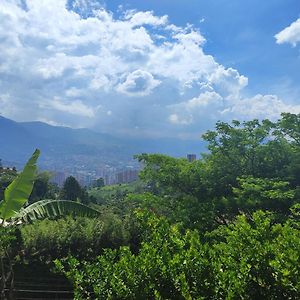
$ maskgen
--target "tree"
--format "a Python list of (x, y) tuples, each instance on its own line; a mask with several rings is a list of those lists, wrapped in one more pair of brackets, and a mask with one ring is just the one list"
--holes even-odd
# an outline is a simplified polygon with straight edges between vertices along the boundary
[(232, 193), (232, 187), (236, 187), (238, 184), (237, 178), (244, 176), (248, 176), (270, 178), (282, 178), (286, 175), (283, 172), (290, 163), (291, 159), (291, 147), (288, 141), (278, 137), (276, 129), (277, 125), (267, 120), (260, 122), (256, 120), (246, 122), (232, 121), (232, 124), (221, 122), (216, 123), (216, 131), (209, 131), (203, 135), (203, 139), (209, 143), (208, 147), (211, 153), (206, 155), (207, 177), (207, 181), (212, 184), (211, 188), (216, 196), (225, 196)]
[(144, 164), (144, 168), (140, 173), (140, 178), (146, 182), (149, 191), (157, 197), (152, 197), (149, 195), (143, 194), (134, 198), (142, 205), (146, 204), (150, 210), (155, 211), (160, 215), (164, 215), (174, 222), (181, 222), (187, 227), (191, 228), (208, 229), (214, 226), (214, 207), (212, 194), (206, 181), (206, 166), (201, 160), (197, 161), (189, 162), (185, 159), (179, 159), (159, 154), (143, 154), (136, 157)]
[(50, 184), (49, 181), (51, 177), (51, 175), (49, 172), (43, 171), (45, 172), (40, 172), (35, 175), (34, 183), (32, 192), (29, 198), (29, 203), (33, 203), (40, 200), (45, 199), (45, 197), (47, 194), (50, 188)]
[(261, 209), (268, 210), (281, 215), (288, 215), (290, 207), (295, 203), (295, 191), (290, 187), (289, 182), (272, 179), (255, 178), (250, 176), (250, 177), (238, 178), (239, 188), (233, 188), (235, 199), (240, 210), (244, 212), (252, 212), (256, 210)]
[(82, 194), (83, 192), (81, 187), (77, 180), (72, 176), (69, 176), (65, 181), (63, 187), (61, 191), (60, 198), (64, 199), (69, 200), (75, 201), (82, 198)]
[(98, 179), (94, 181), (93, 186), (93, 187), (97, 187), (100, 188), (104, 186), (105, 184), (104, 183), (104, 179), (101, 177), (99, 178)]
[(282, 113), (282, 119), (278, 121), (277, 125), (277, 129), (278, 129), (276, 133), (280, 136), (292, 141), (292, 144), (299, 147), (300, 145), (300, 114), (284, 113)]
[[(168, 208), (172, 207), (171, 219), (174, 221), (174, 213), (178, 216), (175, 220), (182, 221), (189, 227), (193, 224), (197, 224), (196, 228), (209, 228), (214, 215), (216, 223), (226, 224), (238, 213), (260, 208), (273, 210), (285, 214), (300, 194), (300, 149), (297, 145), (300, 118), (295, 115), (283, 114), (282, 119), (275, 123), (268, 120), (254, 120), (246, 122), (232, 121), (232, 123), (218, 122), (215, 129), (206, 132), (203, 136), (204, 140), (208, 142), (209, 153), (203, 155), (201, 160), (190, 163), (183, 159), (178, 159), (159, 154), (142, 154), (136, 157), (145, 165), (140, 174), (141, 179), (145, 181), (149, 191), (155, 195), (160, 196), (159, 211), (163, 211), (170, 217)], [(256, 188), (260, 193), (255, 195)], [(210, 215), (209, 220), (203, 217)], [(182, 219), (192, 221), (188, 223)]]

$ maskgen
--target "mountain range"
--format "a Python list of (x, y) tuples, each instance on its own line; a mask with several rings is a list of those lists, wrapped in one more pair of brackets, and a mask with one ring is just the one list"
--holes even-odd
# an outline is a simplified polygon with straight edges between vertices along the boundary
[(96, 166), (107, 165), (120, 168), (129, 164), (135, 164), (132, 155), (145, 152), (148, 153), (161, 153), (177, 157), (184, 156), (188, 153), (199, 153), (205, 150), (204, 144), (199, 138), (199, 141), (184, 141), (172, 138), (166, 139), (159, 139), (131, 138), (117, 137), (107, 134), (98, 132), (88, 129), (75, 129), (67, 127), (54, 126), (41, 122), (17, 122), (0, 116), (0, 134), (1, 138), (0, 157), (6, 164), (21, 167), (28, 158), (35, 148), (39, 148), (42, 154), (39, 163), (42, 168), (56, 170), (68, 168), (80, 168), (91, 169)]

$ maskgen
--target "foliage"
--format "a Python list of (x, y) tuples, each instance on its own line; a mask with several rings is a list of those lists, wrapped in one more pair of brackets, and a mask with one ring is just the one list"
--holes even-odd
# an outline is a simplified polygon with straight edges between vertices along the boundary
[(299, 260), (300, 252), (300, 232), (286, 224), (282, 225), (278, 224), (272, 225), (272, 215), (260, 211), (253, 214), (251, 222), (242, 216), (229, 226), (224, 226), (210, 234), (208, 238), (209, 242), (205, 243), (201, 240), (197, 231), (190, 231), (182, 232), (177, 225), (171, 225), (163, 218), (157, 218), (150, 215), (140, 215), (145, 221), (145, 234), (144, 241), (138, 255), (132, 254), (128, 247), (122, 247), (118, 250), (107, 250), (93, 262), (82, 262), (71, 256), (65, 261), (56, 261), (57, 266), (73, 282), (75, 293), (75, 299), (220, 299), (297, 299), (300, 292), (299, 276), (300, 272)]
[[(40, 218), (48, 216), (53, 217), (60, 215), (69, 213), (90, 216), (98, 216), (99, 212), (96, 210), (75, 202), (69, 202), (66, 204), (63, 200), (40, 201), (30, 205), (24, 209), (21, 209), (27, 201), (32, 191), (34, 182), (33, 183), (36, 169), (36, 163), (40, 153), (40, 152), (37, 148), (26, 164), (23, 170), (9, 185), (4, 192), (4, 198), (0, 203), (0, 213), (1, 221), (0, 228), (3, 234), (1, 242), (0, 257), (0, 269), (1, 283), (0, 287), (1, 299), (6, 299), (5, 291), (9, 289), (9, 298), (13, 299), (14, 281), (14, 272), (13, 267), (16, 257), (10, 249), (17, 250), (12, 244), (13, 238), (8, 234), (11, 226), (15, 224), (11, 222), (7, 224), (4, 222), (8, 220), (26, 221)], [(8, 229), (4, 228), (8, 225)]]
[(9, 169), (11, 168), (6, 168), (0, 167), (0, 200), (3, 200), (4, 198), (4, 191), (11, 182), (16, 178), (17, 174), (17, 172), (15, 168)]
[(80, 185), (76, 179), (72, 176), (69, 176), (65, 181), (63, 187), (61, 191), (60, 198), (63, 199), (68, 200), (75, 201), (81, 198), (82, 196), (82, 189)]
[(108, 185), (106, 186), (89, 189), (88, 192), (89, 196), (95, 198), (97, 203), (101, 205), (108, 205), (110, 206), (115, 205), (116, 207), (125, 199), (128, 194), (135, 193), (142, 193), (145, 189), (144, 184), (140, 181), (135, 181), (133, 182), (124, 184)]
[(99, 202), (132, 222), (128, 229), (130, 233), (130, 245), (113, 250), (107, 249), (92, 262), (81, 261), (73, 257), (56, 262), (59, 269), (73, 282), (75, 293), (77, 299), (272, 299), (296, 299), (300, 293), (300, 275), (299, 262), (300, 251), (299, 214), (300, 184), (299, 115), (283, 114), (281, 119), (274, 123), (268, 120), (243, 122), (235, 121), (231, 123), (217, 122), (215, 131), (208, 131), (203, 137), (208, 143), (210, 153), (204, 154), (201, 160), (189, 162), (185, 159), (178, 159), (158, 154), (141, 154), (136, 158), (145, 165), (140, 177), (146, 186), (146, 190), (111, 194), (105, 199), (105, 188), (97, 190), (104, 198)]
[(13, 299), (13, 293), (14, 271), (14, 263), (18, 260), (19, 256), (20, 246), (21, 243), (20, 238), (20, 233), (18, 229), (13, 227), (6, 227), (0, 226), (0, 299)]
[(192, 229), (195, 228), (200, 229), (203, 234), (206, 230), (210, 230), (215, 227), (215, 212), (212, 203), (205, 202), (201, 202), (195, 197), (188, 195), (178, 197), (174, 197), (166, 195), (162, 196), (154, 195), (148, 192), (149, 193), (137, 194), (129, 194), (125, 200), (125, 206), (131, 210), (140, 208), (141, 209), (153, 212), (158, 216), (166, 216), (171, 223), (181, 223), (183, 227)]
[[(207, 172), (207, 178), (215, 194), (225, 196), (231, 193), (231, 186), (237, 186), (237, 178), (244, 176), (248, 176), (270, 178), (283, 177), (282, 171), (290, 162), (290, 148), (287, 140), (280, 138), (276, 135), (274, 130), (276, 125), (268, 120), (264, 120), (260, 122), (256, 120), (241, 123), (233, 120), (232, 125), (222, 122), (217, 122), (215, 131), (209, 131), (203, 135), (204, 139), (209, 142), (209, 149), (212, 153), (206, 156)], [(214, 183), (218, 183), (217, 187)]]
[(82, 258), (89, 259), (101, 253), (104, 248), (115, 248), (128, 243), (128, 236), (120, 219), (116, 215), (108, 214), (101, 218), (71, 217), (71, 216), (55, 220), (46, 219), (29, 224), (21, 228), (21, 234), (23, 241), (23, 249), (26, 259), (30, 261), (37, 260), (44, 262), (51, 262), (53, 259), (66, 257), (69, 254)]
[(128, 247), (122, 247), (118, 250), (107, 250), (92, 263), (85, 262), (81, 263), (73, 257), (68, 258), (67, 263), (68, 267), (65, 269), (62, 262), (56, 261), (57, 266), (60, 270), (64, 270), (66, 274), (74, 283), (75, 299), (91, 299), (95, 297), (98, 299), (146, 299), (162, 297), (162, 299), (171, 298), (177, 298), (184, 295), (188, 295), (190, 291), (187, 288), (187, 280), (184, 273), (190, 268), (194, 260), (199, 260), (198, 279), (195, 283), (195, 289), (199, 288), (205, 291), (209, 290), (203, 279), (207, 276), (208, 261), (204, 259), (204, 254), (207, 249), (202, 248), (195, 232), (190, 232), (183, 236), (180, 232), (179, 228), (175, 226), (169, 226), (165, 219), (157, 219), (150, 216), (139, 215), (145, 221), (144, 226), (147, 230), (145, 232), (145, 241), (137, 255), (132, 254)]
[(280, 135), (286, 139), (291, 140), (293, 145), (298, 146), (300, 146), (300, 114), (284, 113), (282, 113), (282, 118), (279, 120), (278, 125), (278, 130), (277, 134)]
[(100, 216), (100, 212), (98, 210), (94, 209), (82, 204), (66, 200), (41, 200), (30, 205), (25, 208), (20, 210), (20, 212), (16, 215), (16, 219), (26, 222), (31, 222), (35, 220), (47, 218), (55, 218), (64, 216), (68, 215), (79, 216), (92, 217), (96, 217)]
[(58, 198), (59, 190), (58, 186), (55, 184), (50, 182), (50, 180), (52, 176), (52, 174), (46, 171), (42, 171), (44, 172), (38, 172), (35, 176), (34, 183), (31, 195), (30, 196), (28, 201), (29, 203), (30, 204), (43, 199), (56, 199)]
[(93, 187), (98, 187), (99, 188), (104, 187), (105, 183), (104, 185), (104, 179), (101, 177), (97, 179), (93, 182)]
[[(211, 234), (217, 242), (212, 242), (212, 262), (218, 284), (216, 291), (221, 298), (235, 299), (244, 294), (246, 299), (296, 299), (300, 291), (299, 278), (299, 265), (296, 263), (299, 258), (300, 232), (290, 227), (288, 223), (282, 225), (278, 224), (272, 225), (273, 215), (259, 211), (254, 213), (250, 221), (243, 215), (239, 216), (236, 221), (228, 226), (221, 227)], [(288, 274), (286, 271), (286, 266), (290, 266)], [(278, 264), (281, 260), (281, 266)], [(293, 247), (290, 246), (295, 243)]]
[[(267, 209), (286, 215), (291, 205), (299, 200), (300, 192), (300, 150), (296, 140), (299, 133), (298, 116), (289, 114), (283, 114), (282, 119), (275, 123), (265, 120), (261, 121), (255, 120), (246, 122), (232, 121), (232, 124), (217, 122), (215, 131), (209, 131), (202, 136), (208, 143), (210, 153), (204, 154), (202, 159), (191, 163), (184, 159), (177, 159), (158, 154), (143, 154), (136, 157), (145, 165), (140, 177), (147, 183), (153, 194), (162, 196), (160, 201), (161, 207), (168, 207), (174, 212), (179, 212), (175, 220), (185, 222), (188, 228), (199, 228), (210, 229), (220, 224), (227, 224), (237, 214), (241, 212), (249, 212), (259, 209)], [(209, 212), (210, 218), (202, 222), (203, 214), (194, 214), (200, 212)], [(175, 216), (167, 211), (166, 216), (173, 220)], [(189, 216), (193, 221), (189, 223), (185, 221)]]
[(4, 199), (0, 203), (0, 216), (3, 222), (9, 218), (10, 218), (17, 214), (17, 213), (28, 200), (32, 190), (33, 186), (33, 182), (36, 169), (36, 163), (40, 153), (40, 152), (37, 148), (32, 156), (28, 161), (23, 170), (5, 190), (4, 195)]
[(290, 187), (289, 182), (272, 179), (255, 178), (250, 176), (250, 177), (238, 178), (239, 188), (233, 188), (233, 192), (236, 198), (237, 206), (248, 211), (253, 211), (258, 209), (262, 209), (276, 212), (287, 215), (290, 207), (294, 204), (295, 200), (295, 190)]
[(199, 196), (204, 200), (206, 197), (207, 191), (205, 187), (202, 183), (201, 177), (203, 176), (203, 164), (199, 161), (189, 162), (185, 159), (178, 159), (160, 154), (142, 154), (135, 157), (144, 164), (144, 167), (140, 174), (141, 179), (146, 182), (150, 191), (155, 194), (172, 194), (173, 196), (187, 194), (195, 196)]

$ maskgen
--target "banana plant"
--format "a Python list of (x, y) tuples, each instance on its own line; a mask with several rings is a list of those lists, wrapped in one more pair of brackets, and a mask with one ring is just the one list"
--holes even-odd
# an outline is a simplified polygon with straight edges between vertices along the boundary
[(26, 164), (23, 170), (8, 187), (4, 190), (4, 198), (0, 203), (0, 227), (1, 231), (0, 240), (0, 299), (14, 299), (14, 277), (13, 260), (10, 256), (9, 250), (9, 235), (6, 239), (6, 235), (2, 233), (9, 229), (14, 228), (13, 225), (20, 222), (22, 223), (50, 217), (55, 217), (62, 216), (69, 214), (80, 216), (95, 217), (100, 215), (100, 212), (85, 205), (76, 202), (65, 200), (42, 200), (34, 203), (24, 208), (32, 191), (33, 187), (37, 161), (40, 154), (40, 150), (36, 149), (31, 157)]
[(3, 226), (7, 220), (14, 221), (9, 223), (12, 224), (19, 221), (25, 222), (48, 217), (56, 217), (71, 214), (78, 216), (96, 217), (100, 215), (100, 212), (85, 205), (76, 202), (65, 200), (42, 200), (34, 203), (24, 208), (23, 207), (27, 202), (33, 187), (37, 161), (40, 154), (40, 150), (36, 149), (26, 164), (23, 170), (11, 184), (6, 189), (4, 193), (4, 199), (0, 203), (0, 213), (1, 225)]

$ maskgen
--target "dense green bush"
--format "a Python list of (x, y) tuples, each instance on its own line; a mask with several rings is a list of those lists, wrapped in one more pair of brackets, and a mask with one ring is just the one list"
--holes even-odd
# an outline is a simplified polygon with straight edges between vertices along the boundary
[(149, 215), (140, 215), (144, 220), (144, 241), (137, 255), (133, 254), (128, 247), (122, 247), (118, 250), (107, 250), (93, 262), (81, 262), (72, 256), (65, 261), (56, 261), (57, 266), (73, 282), (74, 286), (76, 299), (248, 299), (297, 299), (300, 293), (300, 231), (287, 223), (283, 225), (272, 223), (272, 214), (259, 211), (253, 214), (252, 220), (247, 220), (245, 216), (240, 216), (229, 226), (223, 226), (208, 235), (205, 243), (200, 237), (197, 231), (188, 230), (184, 232), (176, 225), (170, 225), (165, 218), (159, 218)]
[(21, 227), (21, 233), (23, 240), (24, 251), (27, 258), (31, 259), (36, 258), (43, 261), (66, 256), (70, 253), (76, 257), (87, 258), (95, 256), (101, 252), (103, 248), (115, 248), (128, 243), (128, 236), (123, 224), (119, 218), (113, 214), (109, 214), (100, 219), (93, 219), (81, 217), (77, 218), (68, 217), (56, 220), (44, 220), (35, 222), (32, 224)]
[(237, 217), (236, 221), (228, 226), (223, 226), (209, 235), (216, 235), (211, 244), (211, 261), (214, 271), (214, 281), (216, 285), (215, 293), (222, 299), (237, 299), (241, 298), (252, 299), (297, 299), (300, 292), (300, 267), (299, 263), (300, 255), (300, 231), (290, 226), (289, 222), (282, 224), (273, 224), (273, 215), (269, 213), (259, 211), (253, 214), (252, 219), (248, 221), (243, 215)]

